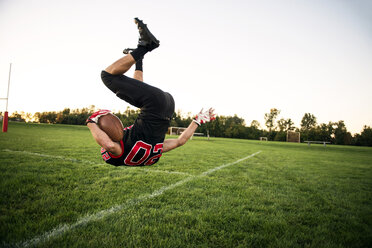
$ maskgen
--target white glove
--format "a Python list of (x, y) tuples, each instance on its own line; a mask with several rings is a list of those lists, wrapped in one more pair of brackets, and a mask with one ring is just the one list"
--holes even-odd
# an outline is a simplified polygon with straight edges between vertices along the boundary
[(89, 123), (95, 123), (97, 124), (100, 117), (108, 114), (112, 112), (109, 110), (100, 110), (94, 113), (86, 120), (86, 124)]
[(203, 111), (203, 109), (197, 114), (193, 121), (199, 125), (200, 126), (201, 124), (209, 122), (215, 119), (214, 109), (212, 108), (208, 109), (210, 110)]

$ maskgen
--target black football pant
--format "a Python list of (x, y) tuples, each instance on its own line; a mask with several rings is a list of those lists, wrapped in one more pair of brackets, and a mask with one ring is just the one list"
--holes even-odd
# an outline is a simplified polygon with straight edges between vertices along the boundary
[(174, 100), (172, 95), (157, 88), (132, 78), (130, 78), (124, 75), (113, 75), (105, 71), (102, 71), (101, 76), (102, 80), (107, 87), (113, 92), (121, 99), (136, 107), (141, 109), (140, 118), (144, 120), (148, 119), (151, 120), (163, 120), (170, 121), (173, 115), (175, 106)]

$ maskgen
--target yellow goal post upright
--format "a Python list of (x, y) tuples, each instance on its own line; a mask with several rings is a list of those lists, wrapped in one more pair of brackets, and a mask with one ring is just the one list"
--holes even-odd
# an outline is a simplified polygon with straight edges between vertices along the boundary
[(300, 132), (291, 131), (287, 131), (287, 139), (286, 137), (287, 142), (293, 142), (300, 143)]
[(11, 73), (12, 63), (10, 63), (9, 74), (8, 81), (8, 85), (6, 98), (0, 98), (0, 100), (5, 100), (6, 102), (6, 106), (3, 119), (3, 123), (2, 132), (7, 132), (8, 126), (8, 105), (9, 93), (10, 83)]

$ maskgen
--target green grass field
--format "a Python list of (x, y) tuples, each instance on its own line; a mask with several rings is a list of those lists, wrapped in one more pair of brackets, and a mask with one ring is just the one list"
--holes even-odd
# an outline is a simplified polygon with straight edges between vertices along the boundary
[(209, 141), (204, 138), (195, 138), (182, 147), (164, 155), (158, 164), (150, 167), (115, 167), (104, 164), (99, 155), (99, 149), (86, 127), (79, 126), (10, 123), (8, 133), (0, 133), (0, 184), (1, 188), (0, 215), (0, 246), (7, 247), (372, 247), (372, 148), (328, 145), (330, 146), (284, 143), (213, 138)]

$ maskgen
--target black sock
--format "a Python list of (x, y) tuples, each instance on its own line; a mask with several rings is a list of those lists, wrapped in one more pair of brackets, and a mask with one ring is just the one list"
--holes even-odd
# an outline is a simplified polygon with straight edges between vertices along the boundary
[(131, 52), (131, 54), (135, 60), (136, 61), (143, 59), (144, 55), (148, 52), (148, 49), (146, 47), (142, 46), (138, 46), (136, 49)]
[(143, 61), (144, 60), (140, 59), (138, 61), (137, 59), (135, 66), (135, 70), (143, 71)]

